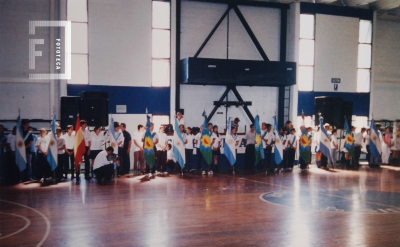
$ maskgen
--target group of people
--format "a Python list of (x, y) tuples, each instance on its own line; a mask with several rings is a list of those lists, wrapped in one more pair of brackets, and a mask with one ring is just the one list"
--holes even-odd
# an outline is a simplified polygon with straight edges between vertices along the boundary
[[(86, 180), (90, 180), (94, 174), (99, 182), (105, 182), (112, 181), (113, 177), (118, 177), (130, 173), (130, 154), (132, 148), (133, 154), (133, 175), (141, 174), (177, 172), (181, 173), (195, 170), (200, 171), (204, 175), (219, 172), (219, 158), (223, 140), (220, 136), (218, 126), (207, 122), (207, 131), (203, 132), (203, 125), (198, 133), (193, 133), (192, 128), (186, 127), (182, 114), (178, 112), (177, 117), (180, 132), (184, 142), (185, 150), (185, 162), (184, 166), (177, 164), (173, 150), (173, 144), (166, 134), (162, 125), (156, 133), (154, 130), (154, 124), (150, 123), (150, 130), (155, 157), (155, 165), (150, 167), (145, 160), (144, 143), (146, 127), (140, 124), (132, 135), (126, 130), (126, 124), (114, 122), (113, 138), (111, 131), (103, 132), (100, 126), (94, 127), (93, 131), (89, 131), (85, 120), (80, 121), (85, 147), (83, 158), (85, 169), (84, 175)], [(27, 163), (25, 170), (19, 171), (15, 163), (15, 150), (17, 145), (15, 136), (16, 128), (8, 136), (4, 136), (4, 127), (0, 124), (1, 157), (0, 179), (10, 184), (23, 181), (40, 180), (53, 176), (57, 181), (64, 181), (70, 173), (71, 180), (80, 180), (80, 164), (75, 166), (75, 133), (73, 125), (68, 125), (64, 133), (58, 125), (56, 129), (58, 165), (53, 174), (46, 158), (50, 141), (46, 129), (39, 129), (39, 135), (34, 134), (27, 120), (21, 122), (22, 136), (25, 146)], [(292, 169), (297, 162), (296, 153), (301, 135), (297, 134), (291, 121), (287, 121), (285, 125), (278, 129), (279, 135), (273, 130), (271, 124), (263, 122), (261, 126), (261, 136), (264, 158), (256, 163), (256, 132), (254, 124), (250, 124), (250, 129), (244, 136), (245, 154), (244, 171), (280, 172), (286, 169)], [(311, 157), (311, 144), (315, 145), (315, 160), (318, 168), (327, 168), (330, 163), (335, 166), (339, 150), (337, 131), (326, 122), (323, 127), (329, 138), (330, 144), (330, 160), (320, 149), (320, 132), (319, 125), (313, 135), (311, 127), (305, 128)], [(361, 146), (365, 143), (367, 151), (367, 159), (370, 165), (378, 164), (378, 160), (370, 154), (369, 145), (370, 140), (369, 129), (363, 128), (358, 133), (353, 125), (351, 129), (354, 142), (353, 152), (347, 152), (345, 160), (347, 164), (359, 165)], [(379, 133), (382, 145), (382, 164), (388, 164), (391, 148), (393, 151), (393, 162), (399, 162), (400, 143), (392, 140), (389, 127), (385, 127), (385, 133)], [(212, 153), (211, 163), (206, 161), (201, 153), (200, 146), (204, 133), (208, 134)], [(237, 149), (242, 141), (237, 134), (240, 119), (236, 118), (231, 122), (231, 133)], [(283, 147), (282, 161), (277, 164), (274, 153), (274, 146), (278, 141)], [(307, 168), (312, 160), (304, 161), (301, 156), (297, 159), (302, 168)], [(196, 150), (196, 160), (192, 162), (194, 150)], [(110, 144), (111, 138), (115, 139), (116, 145)], [(397, 133), (400, 133), (400, 126), (397, 126)], [(233, 165), (232, 173), (237, 169)], [(381, 126), (377, 125), (378, 131)]]

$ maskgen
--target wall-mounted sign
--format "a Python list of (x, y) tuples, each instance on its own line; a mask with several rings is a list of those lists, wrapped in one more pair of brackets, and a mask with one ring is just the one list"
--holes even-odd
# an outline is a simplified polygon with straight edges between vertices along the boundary
[(127, 113), (127, 106), (125, 105), (116, 105), (116, 113)]
[(341, 79), (339, 78), (332, 78), (331, 81), (331, 83), (340, 83), (341, 81)]

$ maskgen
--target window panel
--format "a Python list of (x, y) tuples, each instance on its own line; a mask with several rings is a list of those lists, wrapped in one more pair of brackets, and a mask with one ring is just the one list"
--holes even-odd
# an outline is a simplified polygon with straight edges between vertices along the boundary
[(72, 54), (71, 57), (71, 80), (68, 80), (68, 84), (88, 84), (88, 55)]
[(300, 39), (299, 56), (299, 65), (304, 65), (313, 66), (314, 64), (314, 40), (310, 40)]
[(159, 131), (160, 126), (163, 124), (169, 124), (169, 116), (167, 115), (152, 115), (152, 121), (154, 124), (154, 131), (158, 133)]
[(170, 3), (168, 2), (153, 1), (152, 4), (152, 12), (153, 10), (152, 17), (152, 26), (153, 28), (170, 29)]
[(153, 60), (152, 63), (152, 86), (155, 87), (169, 87), (170, 85), (170, 64), (169, 60)]
[(357, 78), (357, 92), (369, 92), (370, 90), (370, 70), (368, 69), (358, 69)]
[(170, 31), (168, 30), (161, 30), (153, 29), (152, 32), (152, 57), (155, 58), (170, 58)]
[(360, 20), (359, 27), (359, 43), (367, 43), (371, 44), (372, 38), (372, 22), (367, 20)]
[(365, 44), (359, 44), (358, 51), (358, 68), (371, 68), (371, 45)]
[(314, 39), (314, 15), (301, 14), (300, 17), (300, 38), (310, 39)]
[(88, 22), (87, 13), (87, 0), (67, 0), (67, 19), (71, 21), (82, 22)]
[(72, 23), (71, 28), (71, 52), (74, 53), (80, 53), (87, 54), (88, 52), (88, 35), (87, 24), (85, 23)]
[(298, 90), (301, 91), (312, 91), (313, 89), (314, 69), (315, 68), (311, 67), (299, 66), (298, 79)]

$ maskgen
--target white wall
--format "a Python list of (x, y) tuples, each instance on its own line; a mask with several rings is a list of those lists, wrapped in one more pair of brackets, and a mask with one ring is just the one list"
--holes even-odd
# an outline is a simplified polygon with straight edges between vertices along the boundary
[(374, 119), (387, 119), (391, 120), (400, 118), (400, 113), (398, 109), (399, 102), (400, 82), (400, 22), (376, 19), (373, 34), (373, 54), (371, 96), (371, 108), (370, 112), (374, 115)]
[[(59, 97), (60, 93), (65, 87), (65, 82), (49, 80), (29, 80), (29, 73), (49, 73), (53, 67), (50, 61), (54, 59), (55, 50), (51, 48), (55, 46), (51, 42), (52, 37), (49, 28), (35, 28), (35, 35), (29, 35), (29, 21), (42, 20), (50, 20), (54, 13), (59, 13), (55, 9), (54, 2), (46, 0), (28, 1), (30, 0), (16, 0), (12, 1), (0, 1), (0, 102), (2, 109), (0, 112), (0, 119), (16, 119), (19, 107), (21, 110), (21, 118), (50, 119), (53, 110), (59, 115)], [(36, 45), (36, 51), (42, 51), (42, 57), (35, 57), (35, 70), (29, 70), (29, 39), (44, 39), (44, 45)], [(66, 6), (61, 4), (61, 10)]]
[[(181, 59), (188, 57), (193, 57), (203, 42), (209, 34), (228, 7), (226, 4), (205, 3), (193, 1), (182, 1), (181, 32)], [(229, 41), (227, 40), (228, 20), (228, 16), (224, 19), (207, 44), (199, 55), (199, 57), (208, 58), (219, 58), (223, 59), (227, 58), (227, 45), (229, 45), (229, 50), (228, 59), (262, 60), (261, 56), (243, 26), (233, 9), (229, 13)], [(278, 61), (280, 49), (280, 9), (271, 8), (244, 6), (239, 6), (239, 8), (265, 52), (271, 61)]]
[(120, 0), (116, 1), (104, 0), (88, 0), (89, 18), (89, 85), (96, 85), (135, 86), (147, 87), (151, 87), (151, 0)]
[(355, 18), (317, 14), (316, 17), (315, 56), (314, 91), (334, 92), (334, 86), (331, 82), (331, 78), (340, 78), (341, 82), (338, 87), (338, 92), (357, 92), (357, 72), (358, 50), (359, 24), (359, 19)]

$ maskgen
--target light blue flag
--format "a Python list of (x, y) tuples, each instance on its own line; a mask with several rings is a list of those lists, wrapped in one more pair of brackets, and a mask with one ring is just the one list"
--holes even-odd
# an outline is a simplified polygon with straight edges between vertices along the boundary
[(381, 153), (381, 142), (380, 140), (378, 131), (377, 131), (375, 123), (373, 119), (371, 120), (370, 137), (370, 144), (369, 146), (371, 153), (374, 157), (375, 158), (379, 158)]
[(175, 156), (176, 162), (178, 162), (182, 169), (185, 165), (185, 149), (183, 136), (182, 136), (180, 131), (178, 122), (176, 116), (175, 119), (174, 131), (173, 144), (173, 152)]
[(49, 142), (48, 153), (46, 158), (51, 168), (51, 172), (52, 171), (57, 168), (58, 149), (56, 133), (56, 116), (57, 115), (53, 114), (52, 125), (51, 130), (48, 134)]
[(15, 158), (15, 162), (20, 171), (21, 171), (25, 170), (26, 166), (26, 154), (25, 145), (22, 132), (21, 125), (20, 117), (19, 115), (17, 119), (16, 134), (16, 139)]
[(332, 160), (330, 152), (331, 147), (330, 138), (327, 133), (323, 125), (323, 117), (320, 117), (320, 127), (321, 131), (320, 144), (320, 152), (327, 157), (330, 162)]
[(279, 133), (279, 129), (276, 121), (276, 117), (273, 117), (274, 122), (275, 140), (275, 161), (278, 166), (282, 161), (283, 159), (283, 145), (282, 140)]
[(231, 117), (229, 117), (227, 121), (227, 133), (225, 138), (224, 149), (224, 153), (232, 167), (236, 162), (236, 154), (235, 149), (236, 151), (235, 145), (236, 147), (236, 142), (232, 134), (231, 129)]

